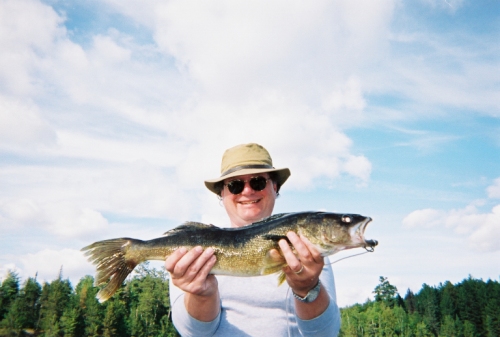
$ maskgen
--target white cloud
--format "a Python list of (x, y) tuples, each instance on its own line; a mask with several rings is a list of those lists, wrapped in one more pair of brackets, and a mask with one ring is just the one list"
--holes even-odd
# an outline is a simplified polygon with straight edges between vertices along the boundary
[[(424, 25), (419, 27), (417, 22), (396, 33), (390, 39), (394, 51), (389, 55), (390, 61), (378, 68), (374, 68), (363, 77), (363, 88), (374, 93), (391, 91), (396, 96), (410, 100), (403, 106), (405, 115), (434, 117), (438, 114), (446, 115), (447, 111), (440, 106), (466, 109), (497, 117), (499, 113), (500, 99), (497, 94), (496, 85), (498, 78), (494, 69), (498, 68), (497, 52), (492, 43), (497, 38), (494, 34), (478, 38), (474, 33), (467, 31), (445, 33), (425, 32), (417, 32), (428, 28)], [(459, 41), (453, 39), (458, 33), (460, 37)], [(481, 49), (481, 53), (476, 52)]]
[(499, 250), (498, 244), (500, 241), (500, 205), (493, 208), (491, 213), (487, 214), (484, 218), (482, 222), (477, 230), (473, 232), (469, 239), (470, 243), (472, 247), (479, 251), (494, 251)]
[[(222, 97), (226, 100), (237, 100), (278, 87), (292, 95), (307, 95), (322, 101), (322, 95), (328, 96), (354, 73), (358, 72), (365, 61), (373, 62), (384, 54), (382, 46), (388, 34), (390, 21), (396, 2), (391, 0), (374, 3), (370, 1), (320, 1), (313, 3), (306, 3), (282, 1), (274, 2), (258, 1), (254, 2), (200, 1), (195, 0), (160, 2), (116, 1), (107, 0), (117, 10), (151, 28), (157, 44), (165, 53), (173, 56), (181, 67), (185, 68), (202, 86), (202, 90), (212, 96)], [(332, 88), (325, 91), (325, 86)]]
[[(352, 121), (361, 118), (365, 105), (360, 78), (351, 75), (349, 69), (354, 69), (350, 52), (363, 59), (362, 54), (352, 49), (373, 46), (385, 36), (394, 4), (390, 0), (374, 7), (369, 1), (339, 2), (334, 6), (326, 1), (305, 8), (300, 4), (276, 3), (245, 4), (218, 2), (154, 2), (140, 3), (110, 3), (154, 30), (159, 46), (176, 58), (176, 63), (185, 66), (193, 77), (203, 84), (200, 92), (192, 91), (195, 100), (180, 98), (174, 90), (181, 75), (170, 65), (152, 62), (147, 65), (131, 56), (145, 46), (135, 46), (127, 36), (115, 30), (95, 36), (88, 50), (72, 42), (58, 26), (63, 19), (52, 13), (52, 29), (46, 32), (53, 51), (43, 58), (40, 81), (55, 89), (50, 115), (57, 126), (57, 147), (45, 151), (44, 155), (122, 164), (141, 161), (157, 170), (169, 170), (169, 180), (162, 179), (169, 187), (165, 197), (156, 199), (175, 204), (172, 200), (179, 200), (175, 180), (195, 189), (211, 173), (198, 169), (201, 161), (216, 174), (221, 155), (213, 152), (243, 142), (258, 141), (271, 149), (277, 165), (292, 167), (293, 175), (290, 186), (306, 187), (319, 176), (333, 179), (345, 172), (366, 183), (372, 167), (366, 156), (350, 154), (351, 141), (339, 128), (344, 111), (352, 112), (346, 120)], [(146, 213), (154, 208), (154, 214), (158, 214), (161, 203), (125, 191), (129, 189), (117, 183), (117, 177), (131, 181), (119, 172), (127, 171), (114, 165), (109, 169), (118, 173), (102, 186), (115, 186), (123, 192), (100, 205), (100, 209), (110, 209), (112, 204), (121, 211)], [(87, 133), (87, 122), (96, 116), (104, 126), (131, 123), (143, 130), (141, 135), (124, 141), (122, 136), (113, 139)], [(348, 39), (330, 25), (332, 16), (351, 35)], [(304, 103), (313, 92), (318, 98), (317, 109)], [(343, 63), (344, 72), (340, 75), (330, 66), (335, 63)], [(325, 95), (328, 113), (319, 108)], [(78, 186), (80, 192), (90, 190), (88, 180), (86, 186)], [(319, 57), (315, 62), (305, 63), (313, 54)], [(65, 104), (73, 108), (71, 115), (64, 112)], [(186, 25), (186, 18), (197, 21), (197, 25)], [(82, 124), (81, 131), (75, 132), (75, 123)], [(295, 64), (302, 64), (304, 68), (291, 70)], [(220, 91), (220, 95), (208, 95), (212, 90)], [(96, 209), (96, 202), (92, 202), (89, 209)], [(149, 184), (149, 191), (159, 189)], [(357, 23), (363, 20), (363, 30)], [(315, 90), (326, 85), (327, 90)]]
[(40, 208), (36, 203), (29, 199), (19, 199), (17, 200), (9, 200), (4, 202), (0, 204), (0, 215), (4, 221), (2, 222), (9, 225), (11, 221), (16, 224), (37, 223), (40, 221), (40, 216), (42, 212)]
[[(76, 166), (42, 165), (13, 165), (0, 169), (0, 183), (3, 187), (0, 191), (0, 203), (7, 204), (13, 200), (29, 200), (40, 209), (37, 219), (45, 219), (44, 226), (57, 223), (57, 213), (64, 219), (68, 214), (74, 216), (72, 224), (82, 222), (81, 217), (87, 218), (86, 209), (130, 217), (165, 217), (171, 219), (184, 220), (198, 213), (196, 205), (199, 191), (204, 189), (203, 179), (207, 179), (210, 171), (198, 168), (202, 161), (192, 161), (189, 170), (197, 172), (196, 179), (188, 175), (179, 174), (174, 166), (152, 164), (145, 160), (139, 160), (123, 163), (99, 163), (91, 160), (85, 164)], [(52, 225), (52, 229), (63, 235), (64, 231), (60, 232), (61, 226)], [(96, 228), (88, 226), (89, 232)], [(143, 148), (148, 152), (147, 145)], [(5, 213), (2, 217), (8, 217)]]
[(345, 172), (357, 178), (359, 178), (362, 183), (366, 184), (371, 174), (372, 166), (370, 161), (366, 157), (362, 156), (349, 156), (344, 164), (344, 168)]
[(430, 228), (442, 224), (445, 216), (445, 212), (433, 209), (423, 209), (414, 211), (405, 217), (402, 222), (405, 227), (410, 228)]
[(492, 185), (487, 188), (488, 197), (491, 198), (500, 198), (500, 178), (497, 178)]
[(45, 154), (52, 156), (63, 155), (68, 158), (74, 158), (119, 164), (129, 164), (143, 161), (155, 166), (172, 167), (176, 165), (182, 158), (186, 145), (180, 142), (173, 141), (160, 137), (149, 137), (149, 135), (145, 135), (139, 139), (134, 138), (130, 139), (119, 139), (107, 138), (75, 131), (57, 131), (58, 141), (58, 147), (46, 150)]
[(323, 108), (326, 110), (332, 110), (336, 111), (340, 110), (345, 111), (345, 110), (352, 111), (361, 111), (365, 108), (366, 104), (365, 99), (363, 98), (360, 81), (354, 77), (350, 77), (347, 82), (341, 85), (334, 89), (330, 95), (326, 97), (323, 103)]
[(45, 146), (51, 146), (55, 145), (56, 135), (49, 123), (44, 120), (37, 106), (28, 102), (24, 102), (4, 96), (0, 94), (0, 147), (8, 149), (16, 148), (16, 150), (27, 149), (36, 149)]
[(48, 230), (60, 236), (83, 238), (93, 233), (106, 231), (109, 222), (104, 218), (100, 212), (87, 208), (82, 208), (64, 203), (60, 204), (53, 204), (48, 207), (47, 212), (47, 217), (46, 221)]
[(500, 242), (500, 205), (495, 206), (490, 213), (480, 213), (475, 204), (472, 204), (462, 209), (455, 209), (448, 211), (429, 209), (418, 210), (411, 213), (403, 219), (403, 225), (408, 228), (428, 228), (438, 226), (442, 226), (453, 229), (456, 234), (466, 237), (470, 248), (478, 251), (485, 252), (496, 251), (500, 250), (497, 243)]
[(67, 249), (56, 250), (50, 249), (45, 249), (36, 253), (26, 254), (19, 257), (19, 263), (22, 267), (22, 273), (20, 276), (24, 279), (30, 277), (34, 277), (37, 273), (37, 280), (42, 283), (45, 282), (50, 282), (57, 278), (62, 267), (62, 273), (63, 279), (69, 278), (74, 287), (83, 275), (93, 275), (94, 269), (79, 250)]
[(19, 274), (22, 273), (22, 270), (17, 267), (14, 263), (10, 263), (6, 264), (0, 265), (0, 283), (3, 282), (9, 271), (12, 272)]
[(120, 46), (109, 36), (98, 35), (93, 38), (93, 47), (90, 51), (90, 57), (98, 62), (104, 62), (105, 65), (110, 63), (113, 64), (119, 62), (129, 61), (131, 56), (131, 50), (124, 48)]
[(31, 228), (42, 228), (51, 233), (63, 237), (85, 237), (97, 232), (106, 231), (108, 224), (107, 220), (97, 211), (87, 208), (83, 208), (73, 205), (68, 202), (55, 202), (42, 204), (42, 202), (29, 199), (12, 199), (0, 203), (0, 219), (2, 219), (2, 225), (4, 231), (14, 228), (24, 227), (28, 229)]
[(43, 4), (39, 1), (33, 0), (5, 0), (0, 5), (0, 44), (2, 48), (0, 55), (0, 89), (15, 94), (35, 93), (36, 82), (32, 81), (32, 76), (43, 63), (45, 57), (52, 53), (53, 44), (55, 39), (65, 33), (65, 29), (60, 26), (62, 20), (51, 7)]
[(462, 209), (456, 209), (450, 210), (447, 214), (445, 221), (445, 225), (449, 228), (453, 228), (458, 234), (469, 234), (474, 231), (480, 226), (485, 223), (486, 219), (488, 218), (488, 214), (483, 214), (479, 212), (475, 204), (471, 204)]
[[(0, 103), (9, 107), (20, 102), (34, 102), (21, 105), (23, 109), (42, 116), (41, 120), (50, 120), (53, 128), (69, 128), (74, 131), (75, 124), (83, 127), (93, 119), (92, 128), (104, 128), (111, 120), (120, 122), (120, 118), (156, 128), (168, 125), (164, 116), (166, 106), (169, 110), (181, 103), (187, 94), (182, 89), (190, 85), (189, 81), (181, 79), (175, 66), (152, 46), (148, 44), (138, 44), (129, 36), (114, 29), (108, 29), (106, 33), (93, 36), (89, 46), (82, 47), (70, 39), (69, 33), (63, 25), (65, 18), (57, 14), (51, 7), (34, 0), (9, 1), (1, 2), (0, 21), (0, 44), (6, 50), (0, 54), (0, 89), (9, 99), (1, 99)], [(22, 136), (25, 132), (32, 123), (19, 129)], [(3, 123), (0, 127), (16, 127), (17, 125)], [(101, 125), (95, 123), (96, 119), (102, 121)], [(132, 58), (134, 51), (138, 57)]]

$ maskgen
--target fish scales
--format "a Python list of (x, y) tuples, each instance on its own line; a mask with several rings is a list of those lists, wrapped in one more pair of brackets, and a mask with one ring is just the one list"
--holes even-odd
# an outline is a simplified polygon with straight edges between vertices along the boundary
[[(286, 234), (291, 231), (304, 236), (325, 256), (331, 255), (341, 250), (360, 247), (371, 249), (377, 245), (377, 240), (364, 240), (364, 231), (371, 218), (355, 214), (343, 214), (323, 212), (281, 213), (242, 228), (222, 228), (195, 222), (188, 222), (167, 232), (161, 237), (146, 241), (129, 238), (123, 238), (99, 241), (82, 248), (91, 263), (96, 265), (96, 275), (95, 282), (97, 286), (107, 283), (96, 296), (102, 303), (113, 295), (127, 276), (138, 264), (147, 260), (159, 260), (163, 261), (179, 247), (192, 248), (196, 246), (213, 249), (217, 260), (210, 273), (218, 275), (247, 276), (258, 276), (281, 272), (279, 277), (280, 283), (285, 279), (281, 269), (286, 265), (278, 244), (279, 240), (284, 239), (288, 241)], [(280, 253), (271, 255), (273, 248)]]

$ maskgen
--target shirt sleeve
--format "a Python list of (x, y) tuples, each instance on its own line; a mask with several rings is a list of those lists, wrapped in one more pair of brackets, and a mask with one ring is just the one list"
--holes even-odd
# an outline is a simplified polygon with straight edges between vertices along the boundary
[(297, 325), (303, 336), (325, 336), (334, 337), (338, 335), (341, 323), (339, 306), (338, 308), (336, 297), (336, 292), (334, 278), (332, 270), (329, 264), (329, 260), (325, 257), (325, 266), (320, 276), (320, 279), (322, 284), (328, 292), (330, 298), (330, 302), (326, 310), (316, 318), (308, 320), (303, 320), (297, 317)]
[(170, 300), (172, 311), (172, 320), (175, 327), (181, 336), (189, 337), (190, 336), (213, 336), (218, 328), (220, 321), (221, 310), (217, 316), (213, 321), (207, 322), (200, 321), (192, 317), (187, 311), (184, 304), (184, 292), (170, 282), (169, 283)]

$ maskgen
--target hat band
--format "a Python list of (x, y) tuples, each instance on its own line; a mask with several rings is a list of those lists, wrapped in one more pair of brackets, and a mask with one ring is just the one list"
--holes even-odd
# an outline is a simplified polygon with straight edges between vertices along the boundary
[(261, 165), (255, 164), (257, 165), (249, 165), (237, 166), (230, 169), (222, 173), (221, 177), (225, 177), (224, 176), (239, 170), (246, 169), (271, 169), (275, 168), (269, 165)]

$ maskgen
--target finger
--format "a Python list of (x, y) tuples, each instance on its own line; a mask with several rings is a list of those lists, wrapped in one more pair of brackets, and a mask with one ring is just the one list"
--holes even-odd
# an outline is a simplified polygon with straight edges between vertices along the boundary
[(202, 247), (198, 246), (190, 250), (181, 257), (177, 262), (173, 268), (172, 273), (171, 271), (172, 276), (176, 278), (183, 277), (188, 269), (191, 265), (203, 252), (203, 251)]
[[(208, 277), (211, 270), (214, 266), (216, 262), (216, 256), (212, 254), (200, 268), (193, 278), (192, 282), (196, 282), (198, 281), (203, 282)], [(200, 260), (199, 258), (197, 261)]]
[(165, 269), (170, 273), (172, 273), (176, 265), (181, 258), (187, 253), (187, 249), (185, 247), (181, 247), (177, 249), (174, 252), (166, 258), (165, 265)]
[(317, 248), (317, 247), (310, 242), (308, 238), (302, 235), (300, 235), (300, 237), (302, 241), (307, 247), (315, 262), (317, 263), (321, 263), (324, 261), (321, 253)]
[[(294, 253), (286, 240), (280, 240), (279, 243), (281, 250), (290, 270), (296, 272), (297, 272), (302, 268), (300, 260), (297, 257)], [(285, 267), (285, 271), (286, 273), (289, 269)]]
[(268, 253), (268, 257), (269, 257), (271, 261), (278, 263), (284, 263), (285, 261), (284, 257), (283, 257), (277, 249), (271, 249)]
[[(215, 258), (214, 254), (214, 250), (212, 248), (208, 248), (204, 251), (190, 264), (185, 273), (186, 277), (190, 276), (194, 278), (198, 277), (201, 272), (201, 278), (205, 279), (212, 267), (215, 262), (212, 260), (213, 264), (207, 269), (207, 264), (213, 256)], [(203, 271), (205, 273), (203, 276)]]
[(288, 238), (292, 244), (296, 251), (299, 259), (303, 262), (309, 261), (312, 260), (312, 256), (307, 246), (295, 232), (288, 232), (287, 235)]

